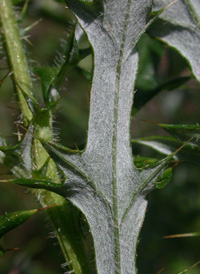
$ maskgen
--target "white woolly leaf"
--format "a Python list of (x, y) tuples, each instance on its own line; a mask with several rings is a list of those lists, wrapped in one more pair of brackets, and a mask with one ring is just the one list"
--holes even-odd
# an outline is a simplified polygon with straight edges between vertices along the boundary
[[(200, 56), (200, 0), (178, 0), (161, 14), (160, 19), (153, 26), (150, 30), (151, 34), (158, 37), (164, 41), (171, 46), (175, 48), (189, 61), (192, 71), (196, 78), (200, 81), (200, 62), (199, 64)], [(154, 10), (158, 10), (168, 5), (174, 1), (170, 0), (154, 0)]]
[(153, 166), (140, 170), (134, 166), (130, 142), (130, 121), (134, 86), (138, 65), (138, 57), (136, 45), (140, 37), (145, 31), (152, 19), (151, 14), (152, 0), (96, 0), (92, 1), (66, 0), (67, 5), (74, 13), (88, 38), (94, 53), (94, 68), (90, 104), (90, 111), (87, 144), (83, 152), (74, 153), (69, 150), (51, 143), (44, 144), (51, 156), (61, 169), (63, 184), (57, 187), (50, 183), (24, 180), (21, 184), (41, 188), (47, 188), (60, 194), (65, 197), (81, 210), (86, 217), (92, 233), (96, 258), (96, 265), (98, 274), (121, 274), (136, 273), (135, 262), (137, 241), (140, 229), (142, 225), (147, 205), (146, 196), (148, 192), (154, 188), (158, 177), (163, 171), (170, 158), (169, 157)]
[[(51, 143), (43, 143), (50, 155), (60, 168), (63, 183), (59, 185), (47, 180), (41, 180), (32, 176), (32, 180), (22, 179), (15, 179), (15, 183), (36, 188), (44, 188), (60, 194), (73, 203), (76, 207), (80, 209), (87, 219), (93, 238), (96, 261), (97, 274), (133, 274), (137, 272), (135, 267), (136, 249), (139, 234), (143, 221), (147, 205), (146, 196), (155, 186), (169, 161), (173, 158), (174, 154), (155, 164), (147, 166), (143, 169), (139, 169), (134, 166), (130, 141), (130, 124), (134, 85), (138, 66), (138, 57), (136, 45), (141, 36), (153, 20), (152, 16), (152, 0), (95, 0), (91, 1), (75, 0), (66, 0), (67, 5), (74, 13), (87, 36), (93, 50), (94, 70), (90, 101), (90, 109), (87, 144), (83, 152), (75, 152)], [(31, 158), (27, 158), (32, 147), (24, 147), (23, 154), (25, 158), (24, 167), (30, 172)], [(28, 134), (26, 138), (32, 138)]]

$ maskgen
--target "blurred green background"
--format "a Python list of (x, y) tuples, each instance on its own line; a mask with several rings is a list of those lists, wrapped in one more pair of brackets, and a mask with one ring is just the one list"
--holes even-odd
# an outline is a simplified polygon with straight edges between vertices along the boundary
[[(148, 196), (149, 203), (145, 221), (140, 236), (138, 251), (138, 274), (154, 274), (158, 273), (173, 274), (184, 270), (200, 260), (200, 241), (198, 237), (189, 238), (163, 239), (165, 235), (200, 231), (200, 184), (199, 167), (183, 163), (178, 165), (174, 170), (173, 180), (163, 190), (156, 190)], [(56, 274), (65, 272), (64, 259), (44, 212), (33, 217), (22, 226), (7, 234), (0, 243), (7, 248), (19, 247), (19, 251), (9, 251), (0, 261), (0, 274), (23, 274)], [(29, 4), (26, 16), (20, 25), (22, 29), (32, 24), (42, 18), (42, 20), (23, 37), (24, 44), (31, 69), (38, 66), (55, 66), (64, 50), (63, 43), (67, 38), (74, 22), (74, 18), (62, 1), (44, 0), (31, 0)], [(195, 124), (199, 122), (200, 112), (200, 86), (192, 77), (185, 84), (176, 89), (169, 91), (162, 90), (133, 116), (131, 128), (132, 137), (139, 137), (166, 134), (163, 130), (142, 120), (166, 123), (174, 123)], [(63, 99), (60, 103), (54, 118), (55, 138), (61, 143), (72, 148), (77, 147), (82, 148), (86, 140), (90, 90), (90, 81), (88, 76), (92, 70), (92, 57), (90, 56), (81, 61), (78, 67), (69, 72), (62, 88)], [(143, 90), (149, 90), (162, 83), (180, 76), (191, 76), (189, 68), (186, 62), (178, 53), (157, 41), (145, 36), (138, 46), (142, 57), (136, 87), (138, 93)], [(11, 80), (7, 78), (3, 83), (0, 92), (0, 134), (7, 139), (9, 145), (17, 142), (16, 134), (18, 130), (17, 124), (20, 114), (16, 101)], [(0, 213), (27, 209), (38, 208), (39, 206), (34, 196), (24, 188), (0, 183)], [(0, 48), (0, 80), (8, 72), (4, 51)], [(156, 157), (155, 153), (148, 149), (137, 146), (133, 148), (135, 154)], [(41, 86), (38, 78), (32, 72), (32, 77), (34, 81), (34, 91), (43, 106), (41, 98)], [(13, 0), (17, 15), (21, 10), (25, 1)], [(2, 179), (9, 175), (5, 168), (0, 167), (0, 175)], [(200, 274), (200, 265), (186, 273), (193, 274)], [(81, 46), (88, 47), (87, 41), (83, 39)], [(150, 45), (151, 50), (146, 52), (146, 44)]]

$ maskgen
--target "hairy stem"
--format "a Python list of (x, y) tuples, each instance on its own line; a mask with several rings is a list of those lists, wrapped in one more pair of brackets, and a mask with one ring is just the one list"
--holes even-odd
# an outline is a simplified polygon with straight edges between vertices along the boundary
[[(56, 207), (50, 208), (47, 210), (49, 217), (62, 250), (65, 259), (70, 262), (69, 269), (74, 270), (75, 274), (90, 273), (89, 267), (87, 263), (86, 256), (84, 252), (83, 244), (81, 240), (79, 224), (79, 217), (76, 209), (67, 203), (65, 199), (55, 194), (45, 191), (33, 191), (38, 196), (40, 203), (44, 206), (57, 205)], [(5, 41), (5, 45), (8, 57), (8, 61), (14, 76), (14, 82), (17, 92), (18, 100), (23, 116), (23, 121), (26, 126), (31, 122), (34, 114), (32, 109), (28, 103), (28, 100), (35, 101), (32, 92), (33, 89), (28, 66), (20, 35), (11, 0), (0, 0), (0, 15), (2, 28)], [(37, 120), (41, 123), (36, 125), (36, 132), (38, 135), (42, 134), (42, 130), (46, 130), (47, 126), (49, 130), (46, 139), (51, 140), (53, 135), (51, 129), (51, 113), (43, 113), (43, 118)], [(36, 168), (39, 169), (49, 156), (39, 141), (34, 141), (35, 158)], [(56, 166), (52, 160), (48, 163), (48, 177), (58, 182), (59, 182)]]
[(12, 2), (9, 0), (0, 0), (0, 10), (2, 26), (4, 36), (5, 40), (8, 57), (11, 68), (13, 72), (15, 85), (18, 93), (20, 107), (22, 111), (24, 118), (24, 123), (27, 124), (32, 118), (32, 113), (25, 99), (25, 95), (31, 97), (31, 93), (32, 87), (31, 81), (28, 70), (28, 66), (23, 48), (20, 36), (18, 27), (16, 21), (14, 12), (12, 6)]

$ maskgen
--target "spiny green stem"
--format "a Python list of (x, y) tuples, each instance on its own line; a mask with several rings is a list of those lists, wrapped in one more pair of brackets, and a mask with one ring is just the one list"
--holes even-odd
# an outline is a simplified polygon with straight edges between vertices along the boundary
[[(90, 273), (90, 271), (81, 239), (77, 210), (67, 203), (65, 199), (53, 193), (46, 191), (34, 191), (43, 206), (57, 205), (56, 207), (48, 208), (47, 211), (65, 258), (70, 264), (69, 268), (77, 274)], [(27, 62), (15, 16), (11, 0), (0, 0), (0, 15), (3, 32), (5, 40), (5, 44), (8, 56), (8, 60), (14, 75), (14, 81), (17, 91), (19, 104), (23, 115), (23, 121), (26, 126), (30, 123), (33, 117), (33, 114), (26, 100), (26, 97), (31, 98), (33, 102), (35, 100), (32, 94), (32, 85)], [(38, 134), (43, 134), (43, 132), (47, 126), (49, 130), (46, 138), (48, 141), (52, 139), (51, 124), (51, 113), (39, 120), (41, 124), (36, 123), (36, 130)], [(40, 168), (41, 164), (49, 157), (47, 153), (40, 142), (36, 140), (34, 144), (37, 153), (34, 154), (37, 167)], [(53, 161), (51, 160), (48, 167), (48, 176), (58, 182), (57, 170)]]
[(30, 97), (32, 97), (31, 93), (32, 89), (32, 85), (29, 73), (28, 66), (26, 58), (22, 44), (15, 16), (14, 11), (12, 7), (12, 0), (0, 0), (0, 11), (1, 21), (3, 32), (5, 39), (6, 47), (9, 61), (11, 68), (13, 71), (14, 78), (14, 82), (17, 83), (16, 87), (19, 99), (20, 108), (22, 109), (22, 113), (24, 117), (24, 121), (26, 125), (32, 118), (32, 113), (27, 103), (23, 93)]

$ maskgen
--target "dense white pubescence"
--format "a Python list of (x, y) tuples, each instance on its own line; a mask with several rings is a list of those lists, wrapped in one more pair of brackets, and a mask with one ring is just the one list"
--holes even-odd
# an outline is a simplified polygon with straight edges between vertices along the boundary
[[(147, 203), (145, 199), (146, 194), (154, 185), (154, 181), (151, 177), (151, 171), (141, 173), (134, 167), (130, 142), (130, 120), (135, 78), (137, 73), (138, 61), (138, 55), (135, 46), (140, 36), (145, 31), (148, 21), (152, 0), (108, 0), (102, 1), (104, 9), (98, 14), (94, 15), (88, 11), (88, 6), (82, 11), (83, 2), (77, 0), (72, 2), (68, 0), (69, 5), (76, 14), (82, 27), (86, 33), (94, 51), (94, 73), (91, 92), (87, 145), (85, 151), (79, 156), (66, 156), (66, 160), (77, 166), (77, 175), (65, 170), (68, 181), (72, 186), (70, 197), (68, 192), (67, 197), (83, 212), (87, 219), (93, 236), (96, 258), (97, 270), (99, 274), (130, 273), (136, 273), (135, 264), (135, 256), (137, 239), (143, 221)], [(142, 192), (143, 184), (147, 192)], [(148, 188), (148, 178), (150, 184)]]
[[(150, 29), (150, 33), (154, 35), (159, 37), (171, 46), (177, 49), (189, 62), (194, 75), (200, 82), (200, 67), (199, 63), (200, 55), (200, 1), (196, 0), (186, 1), (181, 0), (176, 2), (170, 7), (163, 12), (160, 17), (161, 17), (162, 21), (154, 27)], [(168, 5), (173, 1), (169, 0), (154, 0), (154, 9), (157, 10)]]

